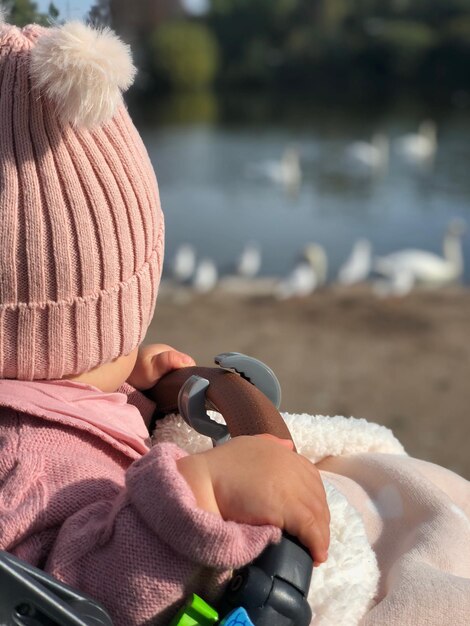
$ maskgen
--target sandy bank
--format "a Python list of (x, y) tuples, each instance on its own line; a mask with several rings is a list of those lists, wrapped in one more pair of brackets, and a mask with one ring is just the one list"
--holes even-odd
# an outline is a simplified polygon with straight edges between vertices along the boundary
[(264, 360), (276, 372), (283, 389), (282, 409), (286, 411), (361, 417), (383, 424), (391, 428), (410, 454), (448, 467), (470, 479), (470, 416), (470, 290), (456, 287), (434, 292), (416, 292), (402, 299), (379, 300), (365, 287), (324, 289), (305, 299), (279, 302), (266, 295), (235, 293), (220, 289), (202, 297), (163, 285), (154, 320), (147, 339), (169, 343), (191, 354), (201, 364), (211, 364), (213, 355), (223, 351), (240, 351)]

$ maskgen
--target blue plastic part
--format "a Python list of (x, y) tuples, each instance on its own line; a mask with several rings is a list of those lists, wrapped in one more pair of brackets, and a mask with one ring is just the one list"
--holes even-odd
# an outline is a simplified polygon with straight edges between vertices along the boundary
[(230, 612), (220, 623), (220, 626), (254, 626), (253, 622), (250, 619), (245, 609), (240, 607)]

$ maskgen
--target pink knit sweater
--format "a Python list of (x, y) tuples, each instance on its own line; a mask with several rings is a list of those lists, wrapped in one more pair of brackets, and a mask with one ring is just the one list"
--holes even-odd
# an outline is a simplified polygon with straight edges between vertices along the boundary
[(225, 521), (218, 516), (198, 509), (192, 491), (177, 470), (176, 460), (186, 454), (173, 444), (158, 444), (149, 450), (144, 420), (152, 410), (151, 403), (130, 387), (123, 389), (135, 406), (129, 404), (124, 393), (105, 394), (91, 386), (65, 381), (32, 381), (0, 380), (0, 547), (49, 572), (61, 580), (99, 600), (109, 611), (116, 625), (129, 626), (146, 623), (166, 625), (188, 595), (195, 590), (209, 600), (214, 599), (229, 570), (249, 562), (271, 541), (279, 540), (280, 530), (270, 526), (257, 527)]

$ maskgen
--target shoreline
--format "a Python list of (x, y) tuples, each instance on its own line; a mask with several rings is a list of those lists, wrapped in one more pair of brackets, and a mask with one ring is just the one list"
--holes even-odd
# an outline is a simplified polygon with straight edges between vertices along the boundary
[(470, 288), (456, 286), (433, 291), (417, 290), (403, 298), (378, 299), (367, 284), (350, 287), (328, 286), (305, 298), (278, 301), (266, 292), (231, 290), (219, 286), (206, 295), (193, 294), (190, 290), (163, 282), (154, 317), (145, 342), (163, 342), (189, 353), (202, 365), (211, 365), (216, 354), (226, 351), (237, 351), (251, 355), (267, 363), (280, 379), (283, 395), (281, 410), (294, 413), (353, 416), (382, 424), (391, 429), (410, 455), (437, 463), (470, 479), (470, 458), (468, 454), (470, 387)]

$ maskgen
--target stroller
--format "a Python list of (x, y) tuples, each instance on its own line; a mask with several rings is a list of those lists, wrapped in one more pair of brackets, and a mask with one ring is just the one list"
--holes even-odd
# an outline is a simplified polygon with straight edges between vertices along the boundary
[[(408, 456), (390, 431), (382, 426), (354, 418), (283, 414), (283, 420), (277, 411), (272, 377), (267, 373), (265, 382), (245, 365), (239, 367), (244, 375), (263, 389), (263, 394), (240, 375), (230, 371), (230, 361), (221, 360), (223, 368), (184, 368), (164, 377), (154, 391), (157, 405), (165, 414), (180, 412), (157, 422), (154, 433), (158, 441), (173, 441), (192, 454), (228, 436), (227, 428), (209, 417), (205, 408), (215, 408), (225, 417), (231, 436), (269, 432), (281, 438), (289, 437), (288, 426), (294, 437), (300, 452), (318, 465), (323, 473), (331, 516), (331, 540), (328, 561), (313, 571), (305, 551), (289, 538), (273, 547), (282, 546), (279, 553), (269, 551), (242, 570), (237, 571), (229, 584), (220, 609), (222, 623), (210, 606), (191, 601), (168, 626), (222, 625), (229, 626), (309, 626), (312, 606), (317, 624), (346, 624), (418, 626), (467, 625), (470, 608), (470, 506), (468, 481), (443, 468)], [(7, 555), (0, 555), (0, 624), (21, 626), (112, 625), (103, 608)], [(261, 405), (260, 411), (237, 410), (241, 398), (250, 398), (254, 393)], [(240, 607), (246, 612), (242, 619), (225, 620)], [(228, 387), (220, 388), (217, 378), (225, 380)], [(274, 416), (274, 425), (265, 421), (266, 416)]]
[[(178, 410), (189, 425), (199, 432), (212, 438), (215, 445), (231, 436), (269, 432), (283, 438), (290, 438), (289, 432), (277, 410), (280, 403), (280, 386), (273, 372), (261, 362), (237, 353), (226, 353), (216, 356), (216, 362), (224, 369), (210, 368), (186, 368), (168, 374), (152, 392), (162, 414)], [(310, 584), (313, 563), (310, 554), (295, 538), (285, 534), (279, 544), (269, 546), (253, 563), (235, 573), (218, 608), (224, 618), (219, 622), (219, 613), (197, 596), (192, 597), (173, 620), (170, 626), (186, 626), (212, 624), (250, 626), (309, 626), (312, 614), (306, 598)], [(5, 552), (0, 550), (0, 624), (7, 626), (112, 626), (112, 619), (101, 605), (38, 569)], [(228, 427), (214, 422), (206, 412), (206, 405), (217, 409), (225, 416)], [(262, 416), (256, 423), (247, 422), (246, 402), (259, 408), (258, 414)]]

